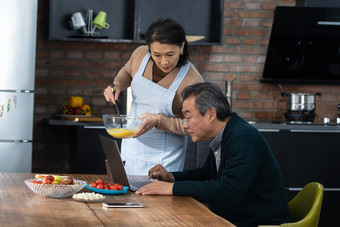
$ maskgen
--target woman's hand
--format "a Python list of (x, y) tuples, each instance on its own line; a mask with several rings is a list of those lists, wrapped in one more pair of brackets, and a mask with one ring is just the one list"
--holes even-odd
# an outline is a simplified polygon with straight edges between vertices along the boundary
[(154, 127), (157, 126), (160, 119), (160, 117), (158, 114), (148, 113), (144, 113), (146, 114), (142, 114), (140, 117), (143, 122), (142, 125), (141, 125), (133, 138), (139, 137), (140, 136), (146, 132), (150, 130)]
[[(107, 102), (113, 102), (111, 103), (115, 104), (115, 100), (119, 100), (118, 99), (120, 92), (120, 90), (115, 87), (112, 88), (110, 84), (104, 91), (104, 96)], [(112, 89), (114, 89), (115, 93), (115, 97), (113, 97), (113, 93)]]

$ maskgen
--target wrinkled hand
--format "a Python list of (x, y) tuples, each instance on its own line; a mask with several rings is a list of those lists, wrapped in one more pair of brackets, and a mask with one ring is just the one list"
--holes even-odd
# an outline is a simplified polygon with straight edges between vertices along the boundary
[(167, 182), (161, 181), (155, 181), (153, 182), (148, 184), (144, 186), (136, 191), (136, 194), (143, 195), (173, 195), (173, 187), (174, 183)]
[(109, 84), (109, 87), (108, 85), (104, 91), (104, 96), (107, 102), (113, 102), (111, 103), (115, 104), (115, 100), (118, 100), (119, 95), (121, 91), (115, 87), (115, 97), (113, 97), (112, 88)]
[(162, 165), (159, 164), (151, 168), (148, 172), (148, 179), (152, 179), (151, 178), (160, 180), (162, 181), (173, 182), (173, 175), (168, 172)]
[(145, 113), (140, 116), (140, 117), (143, 122), (136, 133), (133, 138), (139, 137), (140, 136), (150, 130), (154, 127), (157, 126), (160, 118), (161, 117), (157, 114), (149, 113)]

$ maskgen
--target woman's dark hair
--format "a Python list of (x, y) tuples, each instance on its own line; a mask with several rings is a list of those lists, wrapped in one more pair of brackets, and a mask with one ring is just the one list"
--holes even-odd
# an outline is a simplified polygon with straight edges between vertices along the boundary
[(215, 108), (217, 113), (217, 120), (223, 121), (227, 119), (227, 117), (231, 116), (230, 106), (226, 98), (219, 87), (216, 85), (208, 82), (200, 83), (188, 86), (183, 90), (181, 94), (183, 99), (183, 101), (192, 96), (196, 97), (195, 102), (196, 107), (199, 111), (202, 116), (204, 116), (209, 108)]
[(150, 44), (157, 41), (163, 44), (174, 44), (181, 47), (183, 42), (185, 42), (183, 50), (183, 54), (181, 55), (177, 65), (175, 66), (180, 67), (187, 63), (189, 59), (189, 55), (188, 44), (186, 38), (186, 34), (182, 26), (175, 21), (169, 18), (160, 18), (155, 21), (150, 25), (145, 34), (145, 41), (150, 48)]

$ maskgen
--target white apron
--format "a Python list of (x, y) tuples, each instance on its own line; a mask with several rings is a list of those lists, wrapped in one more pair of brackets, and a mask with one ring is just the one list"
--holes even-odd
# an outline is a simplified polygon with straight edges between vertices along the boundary
[[(184, 166), (186, 147), (186, 137), (181, 135), (177, 135), (154, 128), (137, 138), (125, 139), (122, 140), (121, 149), (121, 155), (123, 160), (125, 160), (125, 168), (128, 175), (146, 175), (149, 169), (157, 164), (161, 164), (169, 171), (182, 171)], [(182, 66), (169, 89), (163, 87), (143, 77), (144, 72), (151, 55), (147, 53), (143, 60), (137, 73), (135, 74), (131, 83), (131, 88), (133, 100), (131, 106), (130, 114), (137, 116), (146, 113), (159, 113), (171, 117), (175, 117), (172, 111), (172, 103), (178, 88), (187, 73), (189, 69), (190, 63)]]

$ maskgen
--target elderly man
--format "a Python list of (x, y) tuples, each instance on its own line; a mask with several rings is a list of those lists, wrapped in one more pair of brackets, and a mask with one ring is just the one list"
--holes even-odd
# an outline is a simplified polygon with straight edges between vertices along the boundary
[(182, 111), (185, 117), (183, 123), (186, 130), (194, 142), (205, 140), (211, 140), (209, 156), (203, 166), (195, 169), (169, 173), (159, 164), (149, 170), (149, 178), (159, 179), (139, 189), (136, 193), (144, 195), (167, 195), (190, 196), (203, 203), (208, 204), (210, 210), (238, 226), (256, 226), (262, 224), (270, 225), (289, 222), (289, 210), (284, 190), (283, 181), (277, 164), (266, 141), (258, 131), (235, 113), (231, 113), (229, 103), (221, 91), (216, 85), (209, 83), (201, 83), (187, 87), (182, 93), (183, 101)]

